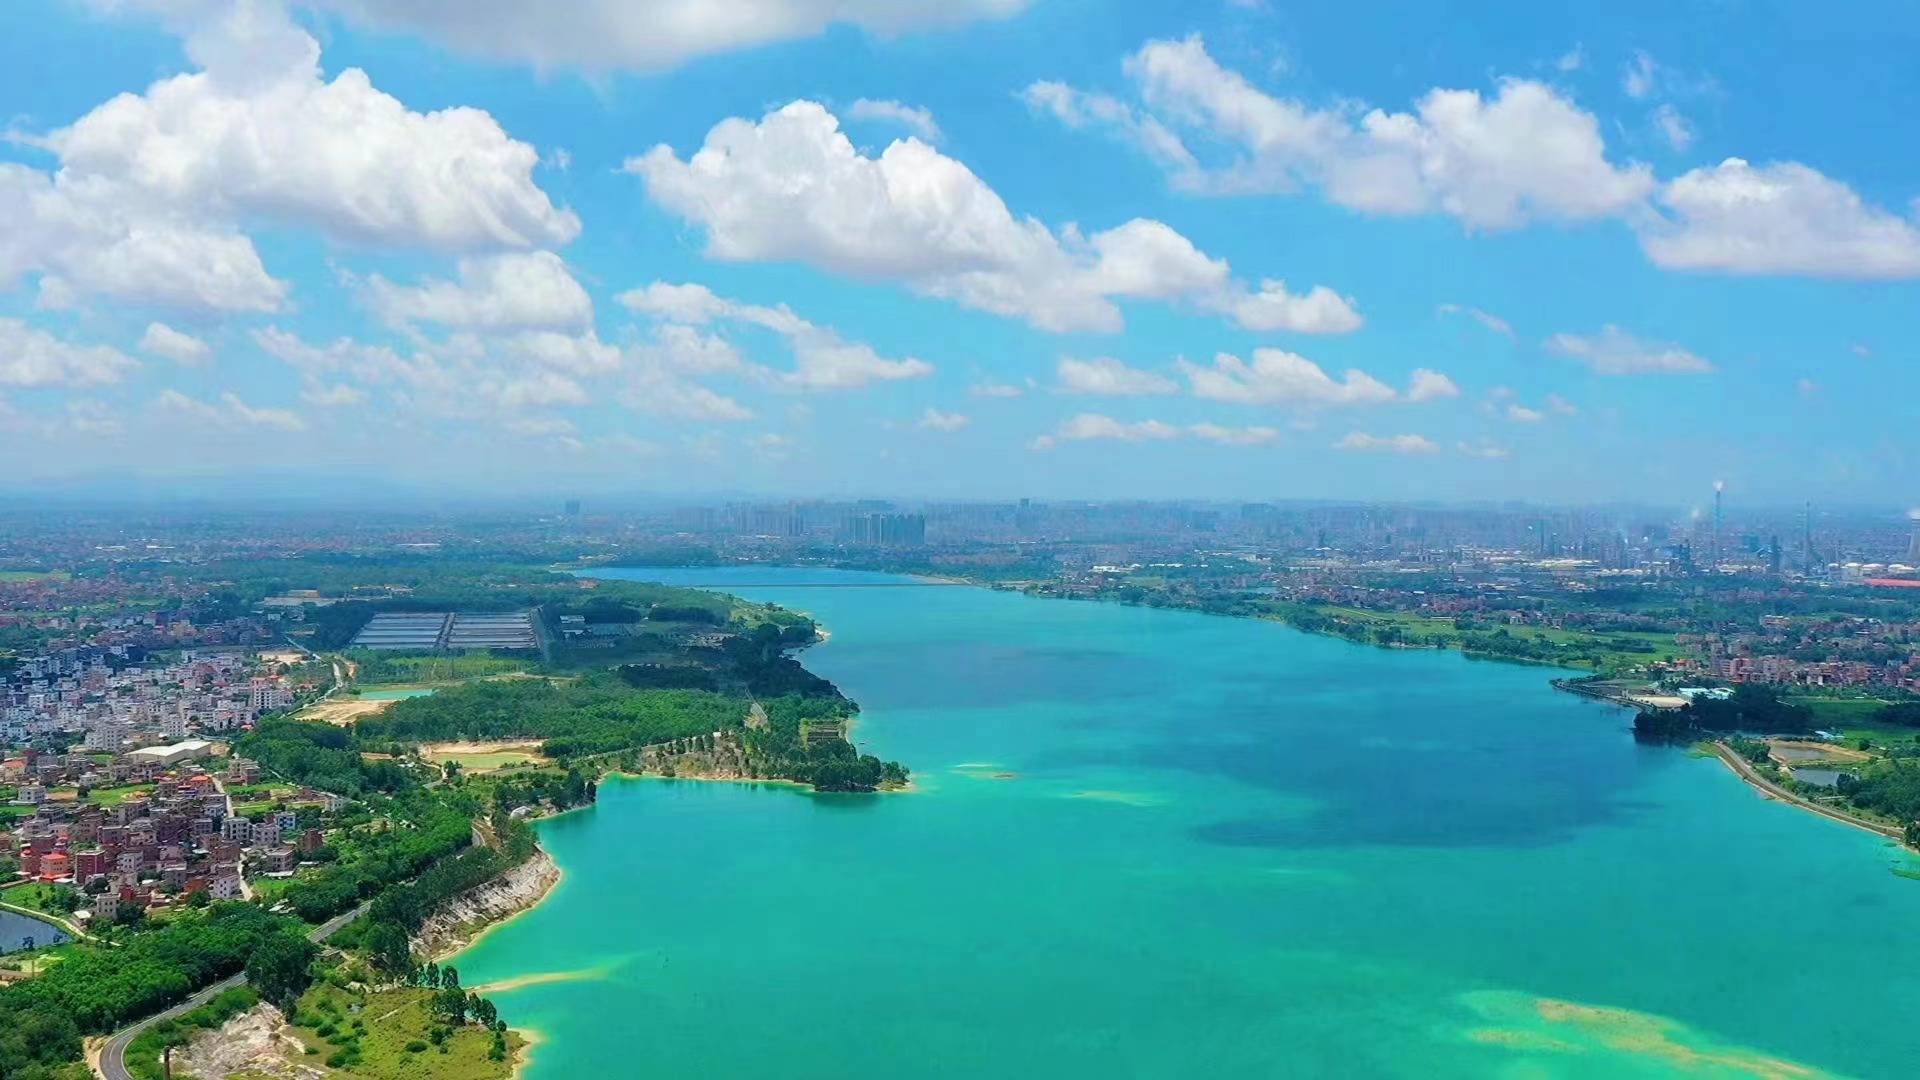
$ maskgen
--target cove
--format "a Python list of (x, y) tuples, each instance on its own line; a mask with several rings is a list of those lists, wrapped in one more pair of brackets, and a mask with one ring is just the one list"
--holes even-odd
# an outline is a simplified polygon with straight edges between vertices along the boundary
[(565, 877), (544, 904), (496, 929), (455, 960), (467, 985), (495, 983), (503, 1014), (539, 1035), (528, 1080), (590, 1075), (1217, 1076), (1519, 1077), (1909, 1075), (1920, 1054), (1920, 883), (1891, 872), (1914, 863), (1882, 839), (1761, 800), (1716, 762), (1633, 743), (1627, 712), (1550, 690), (1551, 669), (1366, 647), (1261, 622), (955, 588), (795, 586), (905, 582), (885, 575), (771, 568), (597, 570), (600, 575), (703, 585), (812, 613), (833, 635), (803, 659), (862, 705), (861, 748), (910, 765), (913, 793), (826, 797), (774, 785), (610, 779), (597, 806), (538, 826)]

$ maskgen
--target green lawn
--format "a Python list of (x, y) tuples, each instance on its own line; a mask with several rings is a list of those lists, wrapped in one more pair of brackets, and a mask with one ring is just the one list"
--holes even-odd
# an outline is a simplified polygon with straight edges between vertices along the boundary
[(428, 760), (443, 764), (451, 762), (457, 762), (463, 771), (471, 773), (486, 772), (528, 765), (542, 764), (546, 760), (538, 755), (523, 751), (497, 751), (476, 753), (435, 753), (428, 756)]
[(93, 788), (88, 791), (87, 801), (104, 806), (113, 806), (125, 801), (128, 797), (138, 794), (149, 794), (155, 789), (153, 784), (131, 784), (119, 786)]
[(44, 580), (65, 580), (70, 576), (64, 571), (22, 570), (0, 570), (0, 583), (23, 583)]
[[(303, 996), (296, 1011), (294, 1034), (314, 1052), (305, 1056), (302, 1064), (327, 1065), (331, 1076), (404, 1080), (410, 1078), (441, 1080), (504, 1080), (512, 1074), (512, 1061), (496, 1062), (488, 1059), (492, 1036), (474, 1024), (453, 1032), (444, 1042), (445, 1051), (432, 1043), (429, 1032), (437, 1023), (429, 1005), (431, 990), (404, 988), (376, 991), (347, 991), (322, 982)], [(524, 1041), (509, 1032), (509, 1050), (517, 1050)], [(341, 1061), (341, 1056), (354, 1057), (348, 1047), (357, 1048), (357, 1061)]]
[(71, 886), (57, 886), (42, 882), (32, 882), (27, 884), (10, 887), (0, 894), (0, 900), (16, 906), (45, 913), (63, 919), (72, 919), (72, 914), (56, 907), (51, 903), (57, 889), (71, 891)]
[(269, 800), (293, 796), (299, 789), (285, 784), (258, 783), (256, 784), (228, 785), (226, 789), (229, 796), (237, 800), (257, 801), (264, 798)]
[(0, 968), (30, 975), (37, 975), (75, 953), (82, 946), (69, 942), (58, 945), (8, 954), (0, 960)]

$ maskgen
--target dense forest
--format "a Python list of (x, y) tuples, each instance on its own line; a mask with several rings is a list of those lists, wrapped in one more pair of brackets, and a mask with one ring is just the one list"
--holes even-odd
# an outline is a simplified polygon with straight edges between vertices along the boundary
[(461, 739), (485, 740), (520, 738), (543, 739), (542, 752), (552, 758), (616, 751), (739, 725), (748, 709), (744, 700), (711, 692), (687, 690), (637, 690), (618, 676), (597, 673), (572, 680), (523, 679), (473, 683), (398, 702), (383, 713), (359, 722), (359, 739), (368, 747)]
[[(297, 923), (245, 902), (216, 902), (200, 913), (186, 913), (162, 926), (133, 936), (119, 947), (81, 946), (38, 977), (0, 991), (0, 1076), (30, 1076), (24, 1065), (78, 1057), (77, 1035), (105, 1032), (186, 998), (197, 989), (242, 969), (257, 948), (276, 935), (299, 932)], [(15, 1054), (10, 1036), (17, 1031), (33, 1032), (32, 1045)]]
[(397, 792), (412, 783), (403, 768), (388, 762), (367, 762), (363, 757), (352, 729), (280, 717), (268, 717), (252, 732), (235, 741), (235, 752), (259, 762), (270, 774), (309, 785), (317, 789), (345, 795), (360, 795), (370, 792)]
[(1876, 763), (1854, 775), (1842, 774), (1839, 790), (1858, 806), (1906, 821), (1920, 820), (1920, 763), (1911, 759), (1891, 759)]
[(844, 737), (818, 740), (809, 745), (803, 735), (806, 725), (825, 723), (839, 726), (842, 731), (854, 712), (851, 703), (838, 696), (807, 696), (791, 694), (762, 701), (768, 722), (764, 727), (748, 728), (742, 735), (749, 761), (758, 774), (804, 781), (823, 791), (870, 791), (879, 787), (904, 785), (908, 778), (907, 770), (897, 762), (883, 761), (872, 754), (860, 754)]

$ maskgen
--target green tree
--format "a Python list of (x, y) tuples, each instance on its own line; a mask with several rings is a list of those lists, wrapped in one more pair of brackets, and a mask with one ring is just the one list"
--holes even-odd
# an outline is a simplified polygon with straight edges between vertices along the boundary
[(315, 953), (315, 947), (303, 936), (291, 931), (282, 931), (268, 936), (259, 943), (248, 957), (245, 968), (248, 979), (263, 998), (287, 1011), (310, 982), (310, 966)]
[(389, 921), (381, 921), (370, 924), (363, 934), (361, 941), (363, 947), (376, 967), (387, 974), (395, 976), (406, 976), (413, 968), (408, 935), (404, 927)]

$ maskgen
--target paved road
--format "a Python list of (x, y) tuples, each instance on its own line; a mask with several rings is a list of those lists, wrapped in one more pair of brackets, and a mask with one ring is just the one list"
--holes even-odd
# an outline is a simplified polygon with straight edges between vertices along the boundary
[(1748, 761), (1735, 752), (1723, 741), (1717, 740), (1712, 744), (1716, 753), (1738, 776), (1766, 794), (1833, 820), (1882, 835), (1904, 843), (1904, 830), (1898, 827), (1856, 817), (1834, 808), (1811, 801), (1785, 789), (1757, 773)]
[[(115, 1033), (102, 1048), (98, 1072), (108, 1080), (134, 1080), (126, 1065), (126, 1053), (132, 1041), (151, 1026), (202, 1006), (220, 993), (244, 983), (246, 975), (242, 972), (207, 987), (185, 1000), (167, 1009), (143, 1019)], [(369, 905), (363, 904), (349, 912), (334, 918), (314, 928), (307, 937), (314, 942), (322, 942), (363, 913)]]

